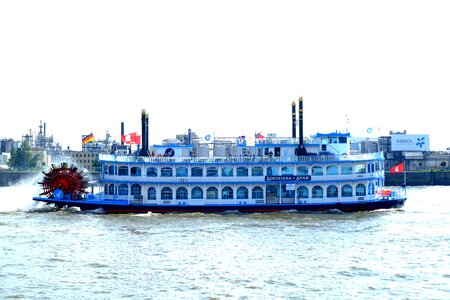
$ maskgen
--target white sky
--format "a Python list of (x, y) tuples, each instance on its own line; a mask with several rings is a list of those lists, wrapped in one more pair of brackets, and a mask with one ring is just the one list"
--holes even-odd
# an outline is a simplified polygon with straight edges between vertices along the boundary
[(450, 1), (267, 1), (259, 0), (195, 1), (63, 1), (0, 1), (0, 138), (19, 138), (30, 130), (37, 132), (40, 120), (46, 123), (48, 135), (52, 135), (64, 148), (81, 149), (81, 136), (92, 132), (97, 139), (102, 139), (108, 129), (114, 140), (120, 140), (120, 122), (125, 122), (125, 133), (140, 131), (140, 115), (143, 108), (149, 112), (150, 126), (150, 144), (160, 143), (162, 139), (186, 132), (190, 128), (198, 134), (213, 133), (217, 136), (249, 135), (258, 132), (291, 136), (291, 103), (303, 95), (305, 114), (305, 135), (347, 129), (355, 136), (367, 135), (367, 128), (374, 128), (372, 136), (385, 135), (391, 130), (419, 134), (430, 134), (431, 150), (440, 150), (450, 146), (448, 131), (450, 88)]

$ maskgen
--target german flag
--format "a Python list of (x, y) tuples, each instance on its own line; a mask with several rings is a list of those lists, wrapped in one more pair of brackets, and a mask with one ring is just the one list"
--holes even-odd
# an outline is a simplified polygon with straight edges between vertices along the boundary
[(92, 133), (88, 135), (87, 135), (82, 138), (82, 143), (84, 144), (88, 144), (86, 143), (92, 142), (94, 141), (94, 137)]

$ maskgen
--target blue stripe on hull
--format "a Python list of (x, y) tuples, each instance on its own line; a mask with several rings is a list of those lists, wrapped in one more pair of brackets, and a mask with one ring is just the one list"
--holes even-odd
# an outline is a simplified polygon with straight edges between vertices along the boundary
[(150, 212), (155, 213), (191, 213), (195, 212), (210, 213), (221, 213), (230, 211), (234, 211), (246, 213), (265, 212), (274, 212), (291, 210), (295, 210), (301, 212), (320, 212), (332, 210), (339, 210), (345, 212), (370, 211), (372, 210), (396, 208), (403, 206), (406, 198), (392, 200), (372, 201), (356, 203), (311, 204), (272, 204), (250, 205), (131, 205), (126, 203), (120, 204), (107, 203), (95, 201), (78, 200), (80, 201), (47, 199), (41, 198), (33, 198), (34, 200), (54, 204), (59, 207), (77, 207), (81, 210), (92, 210), (101, 209), (106, 213), (146, 213)]

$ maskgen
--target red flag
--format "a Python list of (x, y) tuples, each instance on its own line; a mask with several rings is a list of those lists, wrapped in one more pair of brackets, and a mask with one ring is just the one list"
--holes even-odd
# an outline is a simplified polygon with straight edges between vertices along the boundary
[(401, 163), (391, 168), (390, 171), (391, 173), (395, 173), (404, 172), (404, 162)]
[(126, 144), (140, 144), (141, 137), (137, 135), (137, 133), (136, 132), (125, 135), (122, 135), (121, 137), (121, 141)]

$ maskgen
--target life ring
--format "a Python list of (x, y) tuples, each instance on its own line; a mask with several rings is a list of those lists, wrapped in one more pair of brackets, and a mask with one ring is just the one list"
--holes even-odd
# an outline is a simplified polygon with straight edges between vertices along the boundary
[(347, 158), (347, 154), (345, 153), (343, 153), (342, 156), (342, 158)]

